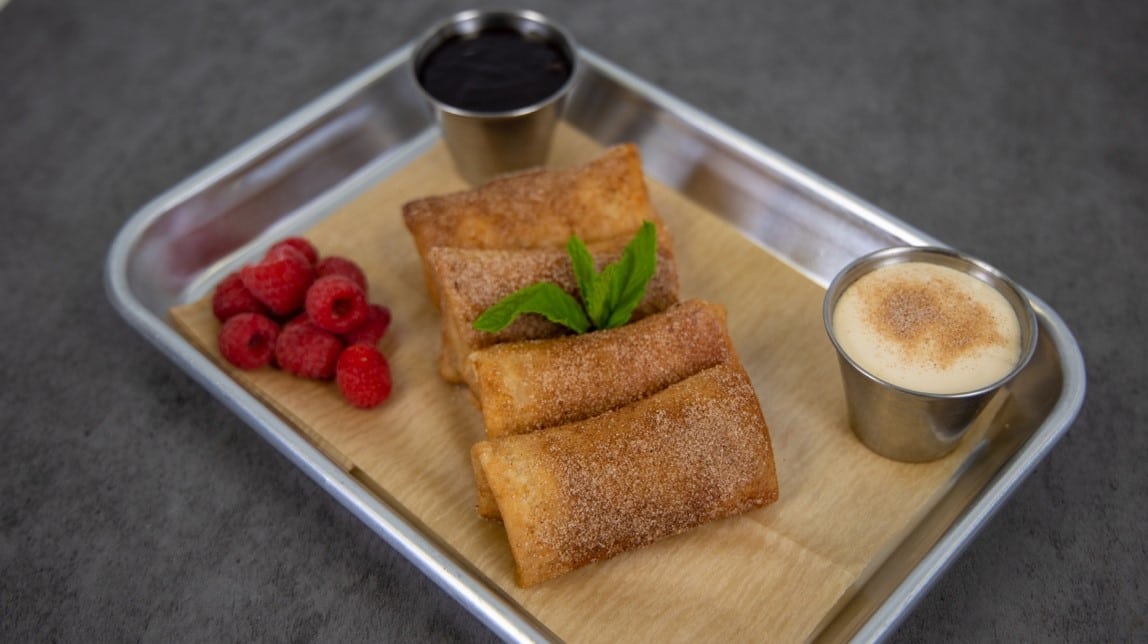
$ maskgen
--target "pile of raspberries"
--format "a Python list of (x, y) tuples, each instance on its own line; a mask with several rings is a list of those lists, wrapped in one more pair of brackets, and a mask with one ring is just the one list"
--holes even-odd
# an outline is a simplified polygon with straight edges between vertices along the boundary
[(388, 363), (377, 346), (391, 323), (390, 309), (368, 301), (366, 275), (354, 261), (334, 255), (321, 258), (315, 246), (301, 237), (290, 237), (275, 243), (258, 263), (247, 265), (223, 279), (212, 295), (213, 314), (222, 324), (218, 338), (219, 351), (228, 362), (246, 371), (272, 365), (304, 379), (334, 380), (345, 399), (355, 407), (372, 408), (384, 402), (391, 394), (392, 382)]

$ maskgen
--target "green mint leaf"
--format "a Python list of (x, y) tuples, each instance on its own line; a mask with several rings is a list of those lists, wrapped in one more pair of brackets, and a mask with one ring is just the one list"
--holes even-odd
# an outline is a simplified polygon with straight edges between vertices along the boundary
[(584, 333), (589, 329), (590, 323), (578, 300), (553, 283), (549, 282), (539, 282), (514, 292), (486, 310), (471, 325), (477, 330), (495, 333), (504, 329), (522, 314), (533, 313), (542, 315), (550, 321), (564, 326), (578, 333)]
[(619, 270), (619, 262), (616, 261), (605, 266), (596, 276), (596, 284), (602, 304), (599, 308), (597, 316), (591, 318), (596, 328), (601, 329), (608, 328), (607, 324), (616, 306), (617, 298), (614, 285), (617, 280), (616, 275)]
[(571, 260), (573, 270), (586, 314), (595, 326), (601, 317), (607, 293), (607, 289), (599, 288), (599, 277), (594, 265), (594, 261), (589, 251), (585, 245), (576, 235), (572, 235), (567, 244), (567, 252)]
[(584, 333), (591, 328), (602, 329), (614, 328), (628, 323), (634, 310), (644, 297), (648, 283), (656, 272), (657, 252), (657, 233), (654, 225), (647, 220), (625, 248), (620, 259), (607, 265), (599, 272), (587, 247), (575, 234), (570, 237), (567, 248), (581, 297), (581, 302), (553, 283), (540, 282), (512, 293), (482, 313), (471, 325), (477, 330), (495, 333), (504, 329), (520, 315), (526, 313), (539, 314), (578, 333)]
[(652, 223), (645, 221), (636, 236), (626, 247), (620, 260), (604, 269), (603, 274), (610, 272), (609, 282), (608, 311), (604, 324), (597, 324), (598, 328), (612, 328), (626, 324), (630, 319), (634, 310), (643, 298), (649, 281), (656, 272), (657, 250), (656, 229)]

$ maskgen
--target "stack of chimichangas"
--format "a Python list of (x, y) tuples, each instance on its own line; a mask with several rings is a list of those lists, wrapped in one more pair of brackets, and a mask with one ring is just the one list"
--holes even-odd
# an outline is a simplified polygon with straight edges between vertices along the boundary
[[(470, 191), (431, 197), (405, 204), (403, 215), (422, 259), (427, 289), (442, 314), (441, 376), (449, 382), (467, 384), (481, 410), (488, 438), (471, 449), (480, 516), (503, 521), (516, 565), (516, 583), (526, 587), (701, 524), (775, 502), (778, 488), (769, 434), (756, 394), (731, 344), (723, 306), (696, 299), (678, 301), (677, 270), (670, 237), (650, 201), (636, 146), (615, 146), (587, 165), (563, 170), (541, 169), (507, 176)], [(575, 296), (578, 286), (564, 246), (573, 234), (585, 242), (599, 268), (615, 260), (646, 220), (657, 227), (657, 268), (629, 325), (576, 335), (536, 314), (524, 315), (496, 334), (475, 330), (472, 325), (481, 313), (509, 294), (537, 282), (550, 281)]]

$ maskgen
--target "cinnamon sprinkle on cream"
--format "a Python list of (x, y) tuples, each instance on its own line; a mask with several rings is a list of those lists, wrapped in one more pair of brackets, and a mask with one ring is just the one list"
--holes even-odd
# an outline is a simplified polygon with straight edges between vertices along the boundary
[(1020, 324), (1012, 307), (1000, 292), (981, 280), (951, 268), (925, 262), (907, 262), (879, 268), (863, 276), (847, 288), (836, 304), (833, 316), (834, 334), (844, 352), (858, 364), (875, 375), (894, 384), (918, 391), (943, 394), (972, 391), (997, 381), (1011, 370), (1020, 356)]
[(962, 356), (989, 346), (1006, 346), (1007, 340), (999, 330), (994, 314), (988, 307), (963, 293), (960, 285), (950, 276), (934, 276), (924, 282), (903, 276), (878, 283), (863, 293), (866, 321), (884, 337), (901, 351), (917, 355), (944, 369)]

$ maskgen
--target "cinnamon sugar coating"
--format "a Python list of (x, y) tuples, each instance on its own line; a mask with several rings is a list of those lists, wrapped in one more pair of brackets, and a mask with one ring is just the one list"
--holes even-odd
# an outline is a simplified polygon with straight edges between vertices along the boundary
[(479, 403), (488, 438), (529, 431), (587, 418), (645, 397), (708, 367), (738, 360), (727, 330), (724, 306), (692, 298), (622, 327), (582, 334), (539, 340), (504, 343), (471, 353), (463, 373)]
[(620, 237), (632, 237), (644, 221), (658, 221), (648, 193), (637, 147), (630, 143), (611, 147), (594, 161), (569, 169), (537, 169), (498, 178), (476, 189), (424, 198), (404, 204), (404, 222), (414, 239), (421, 258), (431, 298), (437, 303), (438, 295), (427, 264), (427, 254), (431, 248), (441, 246), (478, 249), (561, 247), (575, 234), (588, 244)]
[[(541, 281), (550, 281), (577, 298), (577, 283), (570, 260), (564, 249), (549, 248), (509, 250), (438, 247), (431, 250), (428, 257), (432, 279), (438, 286), (443, 324), (443, 346), (440, 358), (440, 373), (447, 382), (462, 382), (465, 359), (472, 351), (507, 342), (554, 337), (569, 331), (537, 314), (523, 315), (505, 329), (495, 334), (476, 330), (471, 326), (482, 312), (516, 290)], [(667, 246), (658, 249), (657, 268), (633, 316), (635, 320), (660, 311), (677, 302), (678, 280), (675, 259)], [(598, 268), (619, 258), (626, 239), (591, 249)], [(601, 248), (611, 249), (600, 253)]]
[(495, 507), (504, 524), (516, 564), (516, 582), (522, 586), (532, 586), (595, 561), (599, 561), (717, 519), (732, 516), (776, 501), (779, 492), (769, 433), (751, 382), (741, 366), (725, 364), (707, 369), (644, 399), (583, 421), (482, 442), (471, 449), (482, 508)]

